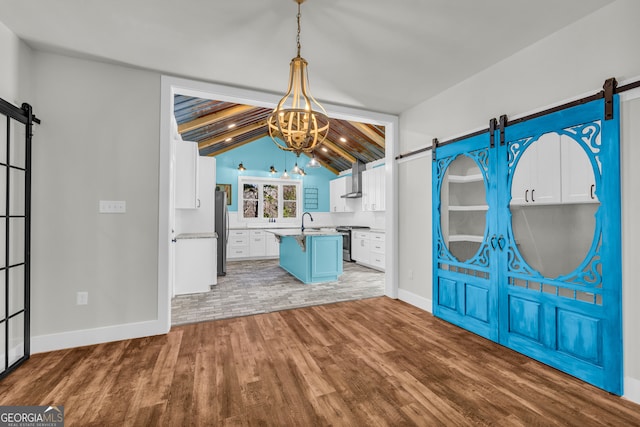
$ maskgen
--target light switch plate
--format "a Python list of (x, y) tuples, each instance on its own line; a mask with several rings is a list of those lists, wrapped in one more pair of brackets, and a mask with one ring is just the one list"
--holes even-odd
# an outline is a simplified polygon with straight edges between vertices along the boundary
[(87, 305), (88, 303), (88, 292), (84, 291), (80, 291), (82, 292), (77, 292), (77, 299), (76, 301), (77, 305)]
[(99, 213), (126, 213), (126, 201), (112, 201), (100, 200), (99, 207)]

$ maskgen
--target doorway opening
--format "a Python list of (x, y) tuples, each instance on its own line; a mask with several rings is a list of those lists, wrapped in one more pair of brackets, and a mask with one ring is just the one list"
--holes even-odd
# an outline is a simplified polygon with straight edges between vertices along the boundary
[[(161, 130), (159, 217), (159, 291), (158, 295), (159, 319), (169, 331), (171, 324), (171, 301), (173, 286), (173, 265), (171, 245), (171, 225), (174, 219), (171, 210), (171, 184), (174, 171), (171, 161), (171, 121), (173, 113), (175, 94), (269, 108), (273, 108), (279, 100), (277, 96), (262, 92), (163, 76), (161, 96)], [(384, 228), (386, 232), (385, 247), (387, 260), (384, 276), (384, 294), (393, 298), (397, 298), (397, 288), (396, 257), (397, 251), (396, 234), (397, 224), (394, 158), (397, 144), (398, 118), (395, 116), (329, 104), (325, 104), (331, 118), (381, 125), (386, 128), (384, 167), (387, 208), (385, 213)]]

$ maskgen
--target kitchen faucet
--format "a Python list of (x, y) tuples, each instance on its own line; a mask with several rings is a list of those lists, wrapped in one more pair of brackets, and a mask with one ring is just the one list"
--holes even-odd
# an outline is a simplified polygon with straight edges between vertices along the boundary
[(301, 232), (304, 232), (305, 227), (304, 226), (304, 219), (305, 215), (309, 215), (309, 217), (312, 222), (314, 221), (313, 218), (309, 212), (304, 212), (302, 216), (302, 221)]

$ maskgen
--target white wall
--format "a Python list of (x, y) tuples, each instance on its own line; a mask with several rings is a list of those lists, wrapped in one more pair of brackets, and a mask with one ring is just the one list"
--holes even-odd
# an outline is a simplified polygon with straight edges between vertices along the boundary
[[(43, 123), (35, 129), (33, 155), (32, 286), (32, 343), (34, 352), (131, 336), (131, 331), (116, 327), (133, 324), (141, 326), (138, 335), (151, 335), (155, 331), (153, 321), (158, 318), (158, 194), (160, 74), (35, 51), (34, 56), (33, 91), (35, 95), (34, 110)], [(126, 200), (126, 214), (99, 214), (98, 205), (100, 200)], [(89, 305), (76, 305), (77, 291), (89, 292)]]
[[(619, 0), (531, 46), (463, 82), (401, 114), (400, 119), (400, 152), (406, 152), (429, 144), (434, 136), (442, 140), (452, 136), (487, 126), (490, 118), (506, 114), (511, 117), (571, 98), (598, 91), (606, 78), (615, 77), (620, 81), (640, 76), (640, 55), (636, 54), (640, 31), (636, 21), (640, 13), (640, 3), (632, 0)], [(431, 266), (431, 253), (425, 247), (424, 240), (431, 241), (430, 222), (425, 221), (423, 209), (411, 209), (409, 203), (417, 193), (412, 185), (406, 188), (399, 185), (400, 204), (399, 224), (424, 224), (422, 228), (400, 234), (399, 259), (404, 261), (401, 266), (399, 288), (421, 298), (431, 298), (432, 281)], [(640, 403), (640, 349), (636, 341), (625, 342), (625, 396)], [(422, 157), (399, 164), (399, 174), (407, 181), (420, 180), (426, 188), (430, 188), (432, 179), (423, 172), (430, 170), (430, 157)], [(624, 249), (625, 271), (630, 271), (626, 262), (639, 258), (638, 246), (626, 244)], [(640, 321), (637, 311), (627, 310), (624, 319), (624, 330), (633, 329)], [(631, 174), (623, 174), (623, 199), (633, 198)], [(637, 307), (640, 303), (637, 292), (626, 292), (625, 307)], [(640, 241), (640, 231), (627, 228), (626, 222), (622, 233), (631, 241)], [(418, 271), (421, 275), (419, 284), (412, 282), (404, 269)], [(624, 281), (625, 292), (632, 288), (633, 277), (625, 274)], [(430, 206), (430, 192), (425, 189), (421, 207)], [(623, 153), (631, 153), (631, 141), (623, 140)], [(629, 204), (623, 204), (623, 215), (628, 219), (632, 214)], [(635, 301), (627, 300), (628, 295), (635, 296)], [(425, 256), (415, 257), (416, 252)]]
[(638, 166), (640, 162), (640, 90), (635, 90), (636, 98), (622, 103), (622, 132), (621, 163), (622, 185), (622, 217), (623, 283), (623, 314), (625, 362), (624, 371), (627, 379), (634, 377), (635, 381), (627, 381), (625, 385), (625, 395), (640, 403), (640, 337), (637, 326), (640, 322), (638, 307), (640, 303), (640, 287), (635, 279), (637, 259), (639, 255), (640, 227), (637, 220), (638, 212), (640, 212), (640, 170)]
[(4, 24), (0, 22), (0, 52), (2, 52), (2, 59), (0, 62), (0, 98), (19, 106), (24, 102), (31, 103), (30, 94), (30, 90), (31, 77), (30, 79), (31, 50), (27, 45), (16, 37)]

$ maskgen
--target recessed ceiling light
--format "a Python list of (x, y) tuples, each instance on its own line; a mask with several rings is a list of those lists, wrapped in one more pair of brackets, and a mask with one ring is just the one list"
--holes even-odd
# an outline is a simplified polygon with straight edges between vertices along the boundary
[(228, 138), (227, 139), (226, 137), (225, 142), (229, 142), (233, 140), (232, 139), (231, 137)]
[(228, 129), (234, 128), (236, 125), (237, 124), (233, 123), (228, 125)]
[(347, 142), (346, 138), (342, 137), (340, 137), (340, 141), (344, 143), (345, 142)]
[(322, 147), (322, 151), (325, 152), (329, 151), (328, 150), (326, 147)]

